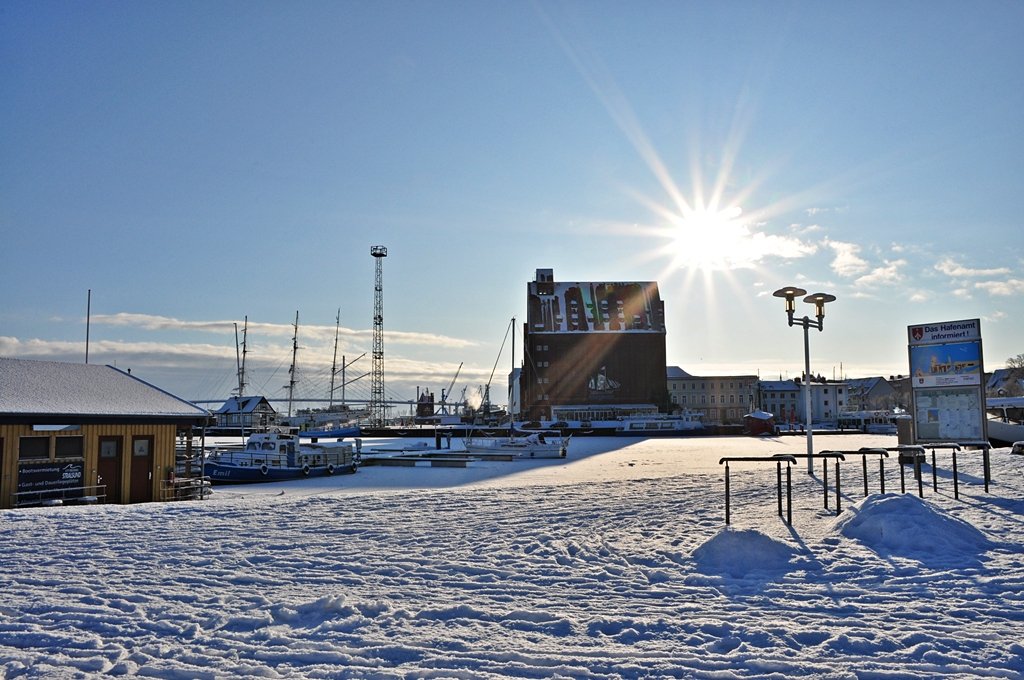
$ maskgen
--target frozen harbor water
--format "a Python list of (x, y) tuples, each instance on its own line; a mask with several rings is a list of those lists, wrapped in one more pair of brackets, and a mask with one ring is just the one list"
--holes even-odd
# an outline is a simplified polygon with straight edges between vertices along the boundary
[[(961, 456), (961, 500), (954, 500), (947, 457), (939, 456), (939, 493), (926, 486), (924, 498), (879, 493), (875, 467), (870, 478), (872, 495), (864, 500), (859, 463), (844, 465), (843, 514), (823, 509), (820, 478), (795, 468), (792, 528), (775, 514), (774, 466), (738, 465), (732, 470), (733, 524), (725, 528), (721, 457), (802, 452), (804, 439), (758, 440), (746, 438), (631, 440), (575, 439), (568, 460), (479, 463), (467, 468), (365, 468), (355, 475), (220, 489), (207, 502), (0, 511), (0, 593), (0, 677), (92, 677), (126, 675), (174, 678), (260, 677), (447, 678), (819, 677), (840, 678), (1022, 677), (1024, 673), (1024, 457), (994, 450), (991, 494), (983, 490), (979, 454)], [(815, 437), (816, 449), (894, 444), (892, 436)], [(899, 491), (897, 466), (889, 462), (886, 491)]]

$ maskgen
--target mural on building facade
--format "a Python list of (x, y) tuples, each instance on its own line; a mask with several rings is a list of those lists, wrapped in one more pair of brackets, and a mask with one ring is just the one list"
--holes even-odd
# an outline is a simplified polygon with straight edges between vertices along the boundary
[(532, 332), (664, 332), (664, 310), (656, 282), (607, 283), (548, 283), (540, 294), (536, 282), (530, 285), (528, 300), (528, 329)]

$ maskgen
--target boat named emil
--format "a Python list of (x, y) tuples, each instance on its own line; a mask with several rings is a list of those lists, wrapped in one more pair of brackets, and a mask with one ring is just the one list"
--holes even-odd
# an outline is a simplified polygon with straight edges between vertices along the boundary
[(244, 449), (216, 449), (207, 456), (204, 463), (206, 475), (215, 483), (255, 483), (299, 479), (304, 477), (355, 473), (358, 465), (357, 454), (351, 443), (341, 441), (317, 443), (301, 442), (296, 434), (280, 432), (262, 432), (252, 434), (247, 440)]

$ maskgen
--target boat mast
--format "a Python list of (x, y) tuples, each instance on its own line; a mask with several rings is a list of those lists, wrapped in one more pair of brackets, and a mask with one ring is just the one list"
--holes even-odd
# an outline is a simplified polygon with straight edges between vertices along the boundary
[(288, 417), (291, 418), (292, 414), (294, 387), (296, 383), (296, 362), (298, 345), (297, 339), (299, 312), (297, 311), (294, 325), (293, 344), (293, 351), (292, 362), (289, 370), (290, 378), (288, 386)]
[[(514, 318), (512, 318), (504, 336), (503, 340), (490, 375), (484, 390), (484, 395), (483, 408), (485, 418), (490, 411), (490, 386), (497, 368), (502, 353), (505, 345), (509, 338), (509, 332), (513, 330)], [(513, 367), (514, 365), (514, 355), (513, 357)]]
[(511, 370), (508, 387), (508, 407), (507, 405), (509, 420), (509, 437), (512, 438), (514, 430), (513, 423), (514, 423), (513, 414), (513, 380), (515, 365), (515, 352), (514, 348), (515, 328), (515, 317), (512, 317), (510, 324), (511, 339), (510, 350)]
[(332, 362), (330, 385), (328, 411), (333, 407), (333, 397), (335, 389), (334, 383), (337, 370), (337, 359), (338, 339), (340, 327), (340, 309), (339, 307), (336, 318), (336, 333), (334, 345), (334, 350)]
[(239, 351), (238, 328), (237, 322), (234, 322), (234, 328), (236, 344), (236, 375), (238, 382), (237, 392), (240, 398), (242, 393), (241, 376), (241, 368)]
[(247, 335), (247, 317), (246, 315), (241, 346), (241, 359), (239, 359), (239, 353), (238, 332), (237, 323), (235, 323), (236, 347), (236, 364), (238, 376), (238, 395), (240, 399), (245, 394), (245, 363)]

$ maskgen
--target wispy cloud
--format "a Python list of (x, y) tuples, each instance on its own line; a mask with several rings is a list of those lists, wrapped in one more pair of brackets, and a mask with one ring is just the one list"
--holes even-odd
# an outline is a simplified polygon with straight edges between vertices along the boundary
[(807, 215), (813, 217), (820, 214), (835, 212), (837, 213), (844, 212), (849, 208), (847, 206), (827, 207), (821, 207), (818, 206), (806, 208), (804, 211)]
[[(223, 334), (234, 334), (236, 323), (241, 330), (243, 321), (230, 320), (192, 321), (156, 315), (120, 312), (122, 313), (93, 315), (91, 324), (133, 328), (146, 331), (196, 331)], [(442, 346), (452, 348), (472, 347), (479, 344), (473, 341), (430, 333), (385, 330), (385, 341), (390, 343), (427, 346)], [(272, 323), (249, 320), (247, 326), (250, 336), (283, 338), (293, 336), (295, 329), (292, 323)], [(300, 321), (299, 332), (300, 338), (333, 339), (336, 330), (334, 325), (303, 325)], [(340, 327), (338, 331), (340, 337), (365, 341), (372, 341), (372, 329), (355, 329)]]
[(1004, 267), (984, 269), (975, 269), (969, 268), (959, 263), (950, 257), (946, 257), (935, 265), (935, 269), (942, 273), (954, 278), (971, 278), (1001, 276), (1010, 274), (1010, 269)]
[(931, 292), (923, 290), (914, 290), (910, 295), (909, 300), (912, 302), (924, 302), (930, 300), (933, 296)]
[[(108, 340), (92, 340), (89, 347), (91, 362), (102, 363), (116, 358), (118, 361), (167, 366), (181, 366), (205, 364), (211, 360), (227, 359), (234, 363), (235, 351), (233, 346), (197, 343), (131, 342)], [(74, 341), (31, 339), (27, 340), (6, 336), (0, 338), (0, 355), (42, 360), (80, 361), (84, 359), (85, 341)]]
[(128, 327), (151, 331), (181, 330), (186, 331), (198, 331), (220, 333), (233, 333), (235, 321), (188, 321), (164, 316), (121, 312), (114, 314), (96, 314), (91, 316), (91, 323), (97, 325), (105, 325), (119, 327)]
[(869, 268), (868, 262), (859, 256), (860, 246), (853, 243), (829, 240), (825, 244), (835, 252), (835, 257), (831, 264), (833, 271), (840, 276), (855, 276), (864, 272)]
[[(213, 344), (98, 340), (90, 343), (89, 362), (133, 369), (133, 373), (185, 398), (225, 397), (235, 381), (236, 354), (233, 346)], [(447, 385), (457, 370), (455, 365), (433, 361), (424, 361), (391, 354), (387, 366), (388, 389), (401, 394), (413, 394), (416, 386)], [(261, 346), (249, 354), (246, 364), (250, 383), (269, 396), (282, 394), (292, 350), (287, 343)], [(0, 356), (16, 356), (23, 359), (51, 361), (83, 362), (85, 349), (84, 342), (55, 341), (38, 339), (22, 340), (8, 336), (0, 336)], [(302, 392), (311, 396), (326, 392), (332, 359), (329, 351), (301, 349), (298, 358), (298, 374)], [(459, 385), (485, 383), (491, 373), (488, 367), (466, 365), (461, 368)], [(369, 370), (369, 357), (349, 369), (349, 380)], [(350, 387), (350, 395), (366, 388), (360, 383)]]
[(991, 295), (1002, 296), (1011, 296), (1024, 294), (1024, 280), (1016, 279), (1009, 279), (1002, 281), (981, 281), (974, 284), (975, 288), (983, 290)]
[(907, 264), (907, 260), (899, 259), (898, 260), (888, 261), (882, 266), (874, 268), (871, 272), (855, 280), (856, 285), (872, 286), (894, 285), (903, 281), (904, 277), (900, 269)]

